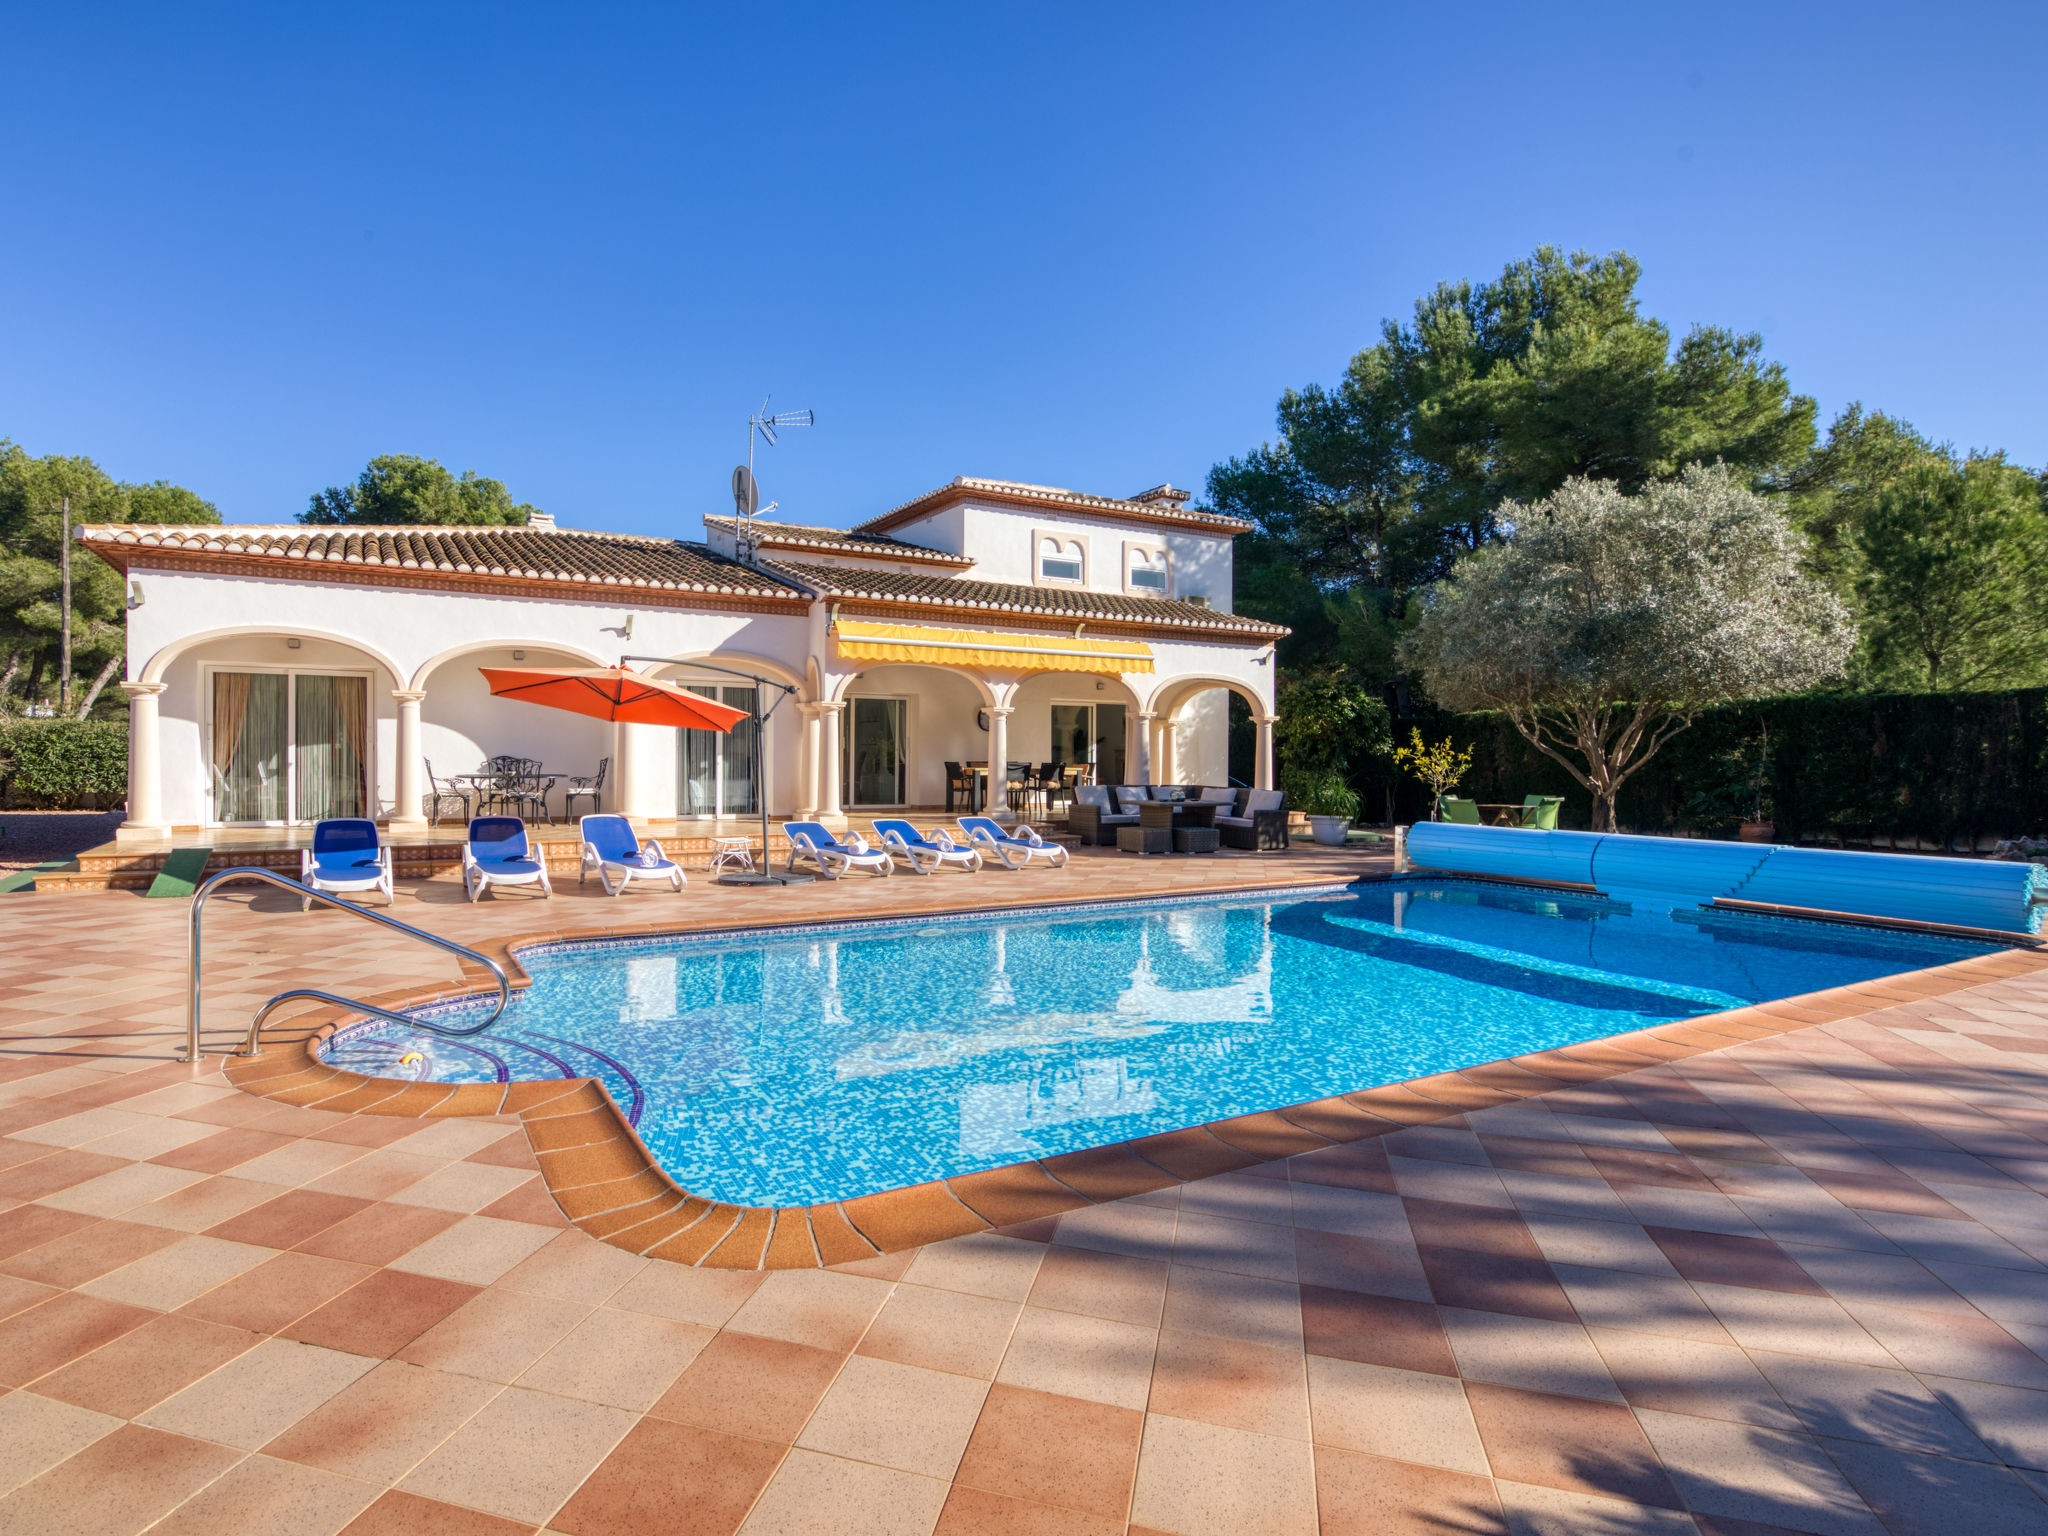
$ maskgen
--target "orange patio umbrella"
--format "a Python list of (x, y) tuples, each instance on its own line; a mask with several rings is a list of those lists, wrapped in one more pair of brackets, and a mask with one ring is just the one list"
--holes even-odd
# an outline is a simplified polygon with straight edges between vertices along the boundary
[(739, 722), (752, 718), (749, 711), (730, 707), (622, 666), (607, 668), (479, 668), (493, 695), (571, 711), (604, 720), (728, 732)]

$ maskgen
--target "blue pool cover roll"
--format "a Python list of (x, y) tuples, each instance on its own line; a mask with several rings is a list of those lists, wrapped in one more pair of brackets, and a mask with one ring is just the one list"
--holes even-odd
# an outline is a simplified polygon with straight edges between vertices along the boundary
[(1481, 875), (1588, 885), (1616, 899), (1653, 905), (1691, 906), (1726, 899), (2005, 932), (2040, 933), (2047, 913), (2048, 869), (2041, 865), (1714, 841), (1425, 823), (1408, 830), (1407, 855), (1415, 865)]

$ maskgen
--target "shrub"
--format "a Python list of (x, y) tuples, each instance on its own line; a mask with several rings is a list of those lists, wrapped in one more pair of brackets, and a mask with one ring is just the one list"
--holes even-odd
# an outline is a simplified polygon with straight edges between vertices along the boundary
[(26, 797), (60, 809), (74, 808), (88, 794), (116, 802), (126, 793), (128, 736), (126, 721), (17, 721), (0, 735), (0, 760), (10, 794), (16, 798)]
[(1358, 786), (1383, 780), (1392, 746), (1390, 718), (1382, 700), (1357, 682), (1341, 675), (1319, 675), (1287, 681), (1278, 702), (1279, 723), (1275, 730), (1280, 782), (1294, 808), (1354, 818), (1358, 813)]

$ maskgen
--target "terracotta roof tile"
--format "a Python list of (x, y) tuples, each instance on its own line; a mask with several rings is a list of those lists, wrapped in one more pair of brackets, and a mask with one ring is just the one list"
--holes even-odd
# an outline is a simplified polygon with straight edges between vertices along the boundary
[(854, 533), (875, 534), (941, 506), (978, 495), (992, 500), (1095, 515), (1125, 522), (1171, 524), (1227, 537), (1252, 530), (1252, 523), (1198, 509), (1189, 509), (1180, 502), (1156, 497), (1156, 492), (1172, 488), (1162, 487), (1140, 494), (1154, 499), (1143, 501), (1094, 495), (1055, 487), (963, 476), (854, 526)]
[(629, 535), (516, 527), (325, 527), (237, 525), (115, 525), (81, 525), (77, 538), (121, 568), (145, 552), (194, 555), (221, 554), (312, 564), (341, 564), (669, 591), (800, 595), (772, 577), (697, 543)]
[(1043, 615), (1079, 620), (1094, 619), (1250, 636), (1284, 636), (1287, 628), (1181, 601), (1131, 597), (1120, 594), (1068, 588), (1049, 588), (865, 568), (829, 567), (778, 559), (763, 562), (825, 596), (928, 606), (978, 609), (992, 612)]
[[(863, 534), (852, 531), (755, 519), (749, 525), (761, 547), (815, 548), (821, 552), (838, 552), (966, 568), (976, 563), (972, 558), (877, 534)], [(706, 527), (731, 532), (737, 520), (730, 516), (706, 516)]]

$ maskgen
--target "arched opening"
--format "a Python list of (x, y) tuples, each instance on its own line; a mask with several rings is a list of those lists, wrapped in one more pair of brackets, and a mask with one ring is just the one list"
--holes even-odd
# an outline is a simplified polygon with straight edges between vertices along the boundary
[(396, 666), (375, 649), (351, 639), (314, 632), (241, 628), (194, 636), (151, 657), (138, 681), (164, 684), (156, 716), (163, 821), (202, 826), (290, 826), (332, 817), (377, 816), (388, 810), (396, 783)]
[(1046, 810), (1053, 810), (1073, 783), (1121, 784), (1135, 782), (1139, 771), (1142, 698), (1121, 677), (1087, 673), (1040, 672), (1024, 680), (1015, 691), (1009, 734), (1010, 758), (1031, 767), (1033, 780), (1043, 784), (1049, 767), (1062, 785), (1062, 793), (1047, 796)]
[[(564, 814), (563, 781), (570, 777), (606, 776), (605, 803), (609, 809), (616, 777), (613, 728), (608, 722), (558, 709), (493, 696), (480, 669), (487, 667), (578, 668), (608, 664), (590, 653), (543, 643), (506, 640), (471, 644), (445, 652), (419, 668), (411, 687), (422, 692), (418, 749), (433, 788), (448, 788), (463, 776), (481, 772), (494, 757), (515, 757), (535, 763), (547, 815)], [(472, 788), (472, 811), (482, 809)]]
[(1155, 691), (1152, 705), (1161, 739), (1155, 771), (1159, 781), (1222, 786), (1253, 784), (1257, 776), (1257, 720), (1269, 712), (1255, 687), (1239, 680), (1217, 677), (1170, 678)]
[(999, 697), (987, 680), (967, 670), (924, 663), (881, 663), (840, 679), (835, 697), (844, 704), (837, 731), (843, 803), (850, 810), (918, 808), (966, 809), (957, 790), (948, 791), (955, 774), (972, 775), (988, 766), (991, 710)]
[[(749, 652), (713, 650), (662, 663), (636, 663), (643, 671), (731, 708), (761, 712), (767, 719), (759, 735), (750, 719), (725, 732), (686, 729), (673, 732), (674, 816), (684, 820), (711, 820), (758, 817), (764, 786), (771, 814), (793, 812), (802, 726), (795, 702), (807, 693), (804, 678), (786, 665)], [(785, 684), (799, 690), (793, 699), (774, 684)], [(765, 687), (740, 674), (749, 674), (768, 680)]]

